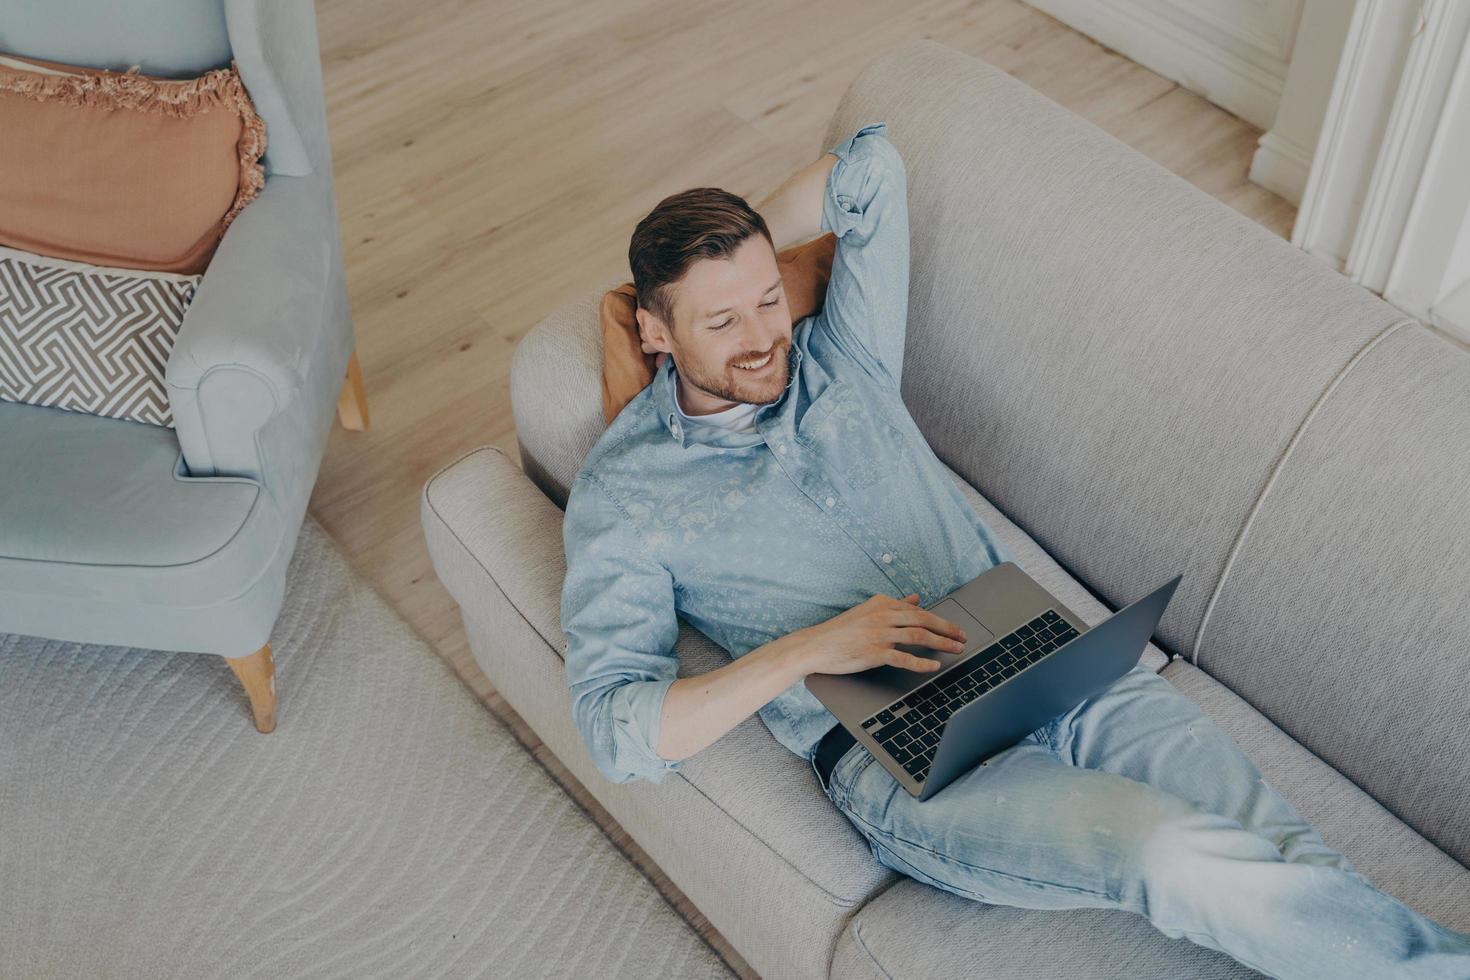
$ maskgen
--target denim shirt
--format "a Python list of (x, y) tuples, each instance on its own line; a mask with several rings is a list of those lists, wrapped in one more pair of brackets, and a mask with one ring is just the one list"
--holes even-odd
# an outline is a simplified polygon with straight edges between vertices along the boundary
[[(792, 632), (827, 620), (881, 592), (897, 598), (916, 592), (926, 607), (987, 569), (1014, 557), (974, 511), (917, 428), (899, 394), (909, 293), (909, 237), (904, 164), (881, 122), (862, 127), (830, 151), (839, 158), (826, 180), (820, 226), (838, 237), (822, 311), (793, 324), (788, 386), (779, 399), (757, 411), (754, 433), (680, 421), (674, 400), (677, 380), (673, 358), (665, 359), (650, 384), (626, 405), (590, 451), (570, 490), (563, 528), (567, 567), (560, 606), (573, 717), (596, 766), (610, 781), (661, 780), (683, 763), (657, 755), (662, 703), (677, 674), (678, 616), (737, 657)], [(757, 711), (777, 741), (809, 761), (822, 737), (837, 721), (799, 680)]]

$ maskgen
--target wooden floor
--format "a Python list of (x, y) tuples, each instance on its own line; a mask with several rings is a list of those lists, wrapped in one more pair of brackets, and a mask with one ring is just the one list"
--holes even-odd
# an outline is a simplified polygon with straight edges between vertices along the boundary
[(885, 0), (727, 3), (710, 0), (629, 0), (597, 3), (538, 0), (317, 0), (318, 18), (348, 282), (373, 425), (366, 434), (334, 429), (309, 508), (358, 570), (450, 664), (742, 976), (755, 975), (500, 698), (470, 658), (457, 609), (431, 569), (419, 523), (419, 492), (432, 472), (466, 449), (492, 443), (518, 459), (508, 398), (513, 345), (541, 318), (579, 289), (627, 276), (626, 249), (633, 226), (661, 197), (689, 186), (716, 184), (756, 201), (821, 152), (826, 123), (850, 81), (867, 62), (909, 39), (928, 36), (999, 66), (1285, 238), (1296, 208), (1245, 179), (1260, 130), (1015, 0), (924, 0), (898, 5)]

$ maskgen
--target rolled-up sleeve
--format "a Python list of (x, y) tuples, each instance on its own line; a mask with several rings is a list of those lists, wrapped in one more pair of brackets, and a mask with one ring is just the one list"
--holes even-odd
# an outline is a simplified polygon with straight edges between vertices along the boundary
[(815, 326), (826, 330), (835, 345), (881, 383), (896, 389), (900, 386), (905, 343), (909, 280), (909, 236), (906, 173), (902, 157), (886, 136), (886, 122), (867, 124), (828, 151), (839, 158), (828, 175), (821, 211), (821, 230), (833, 232), (837, 239), (827, 293)]
[(668, 568), (650, 554), (642, 538), (602, 484), (584, 474), (577, 477), (570, 492), (563, 525), (567, 570), (561, 598), (561, 623), (569, 644), (565, 656), (574, 721), (599, 772), (616, 784), (642, 778), (657, 783), (682, 765), (682, 760), (667, 760), (657, 754), (662, 703), (677, 676), (678, 660), (674, 647), (678, 633), (673, 580)]

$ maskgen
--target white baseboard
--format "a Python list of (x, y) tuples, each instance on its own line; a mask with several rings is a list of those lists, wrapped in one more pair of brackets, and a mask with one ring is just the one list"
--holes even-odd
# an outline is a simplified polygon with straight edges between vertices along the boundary
[(1248, 177), (1250, 181), (1271, 191), (1299, 206), (1311, 168), (1312, 153), (1273, 131), (1264, 134), (1253, 157)]
[(1266, 131), (1272, 127), (1283, 89), (1287, 65), (1285, 59), (1264, 51), (1249, 58), (1242, 53), (1249, 47), (1239, 42), (1222, 44), (1206, 31), (1197, 31), (1184, 27), (1137, 0), (1026, 0), (1030, 5), (1205, 98)]

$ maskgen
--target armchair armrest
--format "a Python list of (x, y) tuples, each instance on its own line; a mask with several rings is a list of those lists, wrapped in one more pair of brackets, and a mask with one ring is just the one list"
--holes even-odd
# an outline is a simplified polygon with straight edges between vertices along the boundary
[(193, 476), (231, 475), (262, 479), (264, 467), (258, 437), (260, 430), (299, 397), (309, 375), (334, 287), (340, 289), (331, 272), (340, 241), (329, 184), (314, 175), (305, 177), (272, 176), (259, 196), (238, 215), (225, 234), (188, 309), (164, 377), (185, 464)]

